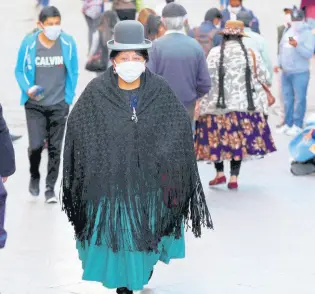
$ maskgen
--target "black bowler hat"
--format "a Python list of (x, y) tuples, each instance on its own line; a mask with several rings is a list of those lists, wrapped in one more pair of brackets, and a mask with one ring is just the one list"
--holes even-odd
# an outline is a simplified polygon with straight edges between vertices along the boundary
[(152, 42), (144, 38), (144, 26), (139, 22), (135, 20), (127, 20), (119, 22), (115, 25), (114, 30), (114, 39), (107, 42), (107, 44), (109, 49), (119, 51), (139, 50), (148, 49), (152, 47)]

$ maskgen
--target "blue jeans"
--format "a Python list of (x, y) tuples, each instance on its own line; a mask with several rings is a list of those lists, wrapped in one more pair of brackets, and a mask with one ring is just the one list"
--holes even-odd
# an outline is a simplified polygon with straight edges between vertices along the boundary
[(282, 93), (284, 100), (285, 122), (289, 127), (296, 126), (302, 128), (304, 120), (306, 109), (307, 90), (310, 78), (310, 72), (309, 71), (305, 72), (299, 73), (294, 73), (282, 72)]

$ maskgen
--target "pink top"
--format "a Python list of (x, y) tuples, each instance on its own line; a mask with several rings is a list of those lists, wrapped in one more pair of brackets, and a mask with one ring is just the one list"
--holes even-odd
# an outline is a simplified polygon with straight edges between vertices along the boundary
[(315, 18), (315, 4), (311, 4), (311, 5), (305, 7), (306, 13), (306, 18)]

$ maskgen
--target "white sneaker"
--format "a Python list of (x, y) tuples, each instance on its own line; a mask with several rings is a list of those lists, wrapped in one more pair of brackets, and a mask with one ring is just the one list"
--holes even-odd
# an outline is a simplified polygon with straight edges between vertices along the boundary
[(287, 133), (291, 128), (287, 125), (286, 124), (276, 130), (276, 133), (281, 134), (287, 134)]
[(58, 200), (56, 196), (54, 196), (46, 199), (46, 203), (51, 204), (52, 204), (58, 203)]
[(296, 136), (302, 132), (303, 130), (303, 129), (298, 127), (294, 125), (291, 129), (290, 129), (285, 133), (289, 136)]

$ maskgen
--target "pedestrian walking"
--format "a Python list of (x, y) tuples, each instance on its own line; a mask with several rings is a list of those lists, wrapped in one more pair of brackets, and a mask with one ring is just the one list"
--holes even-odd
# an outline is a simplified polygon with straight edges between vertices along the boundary
[(119, 22), (119, 19), (116, 12), (111, 10), (108, 10), (102, 14), (99, 20), (99, 26), (96, 32), (94, 33), (92, 43), (91, 49), (89, 55), (89, 60), (86, 66), (86, 70), (95, 71), (97, 76), (105, 72), (110, 65), (109, 58), (110, 52), (107, 45), (107, 42), (112, 39), (115, 25)]
[(103, 12), (104, 8), (104, 0), (83, 0), (83, 6), (82, 11), (87, 23), (88, 27), (88, 49), (90, 53), (94, 33), (95, 33), (98, 27), (99, 23), (99, 19), (101, 16)]
[(31, 176), (29, 188), (31, 195), (35, 196), (39, 195), (40, 176), (39, 169), (44, 142), (48, 135), (48, 171), (46, 179), (46, 189), (45, 194), (47, 203), (57, 203), (54, 189), (58, 176), (59, 170), (61, 149), (65, 126), (69, 110), (69, 106), (72, 102), (75, 95), (75, 91), (78, 77), (78, 64), (76, 44), (71, 36), (62, 31), (61, 22), (61, 16), (59, 10), (55, 7), (51, 6), (43, 9), (39, 16), (39, 24), (41, 30), (25, 37), (19, 50), (15, 73), (17, 81), (22, 91), (21, 104), (25, 106), (27, 124), (29, 137), (29, 149), (30, 171)]
[(113, 0), (113, 4), (112, 9), (116, 12), (118, 16), (121, 21), (126, 20), (134, 20), (136, 19), (137, 9), (136, 0)]
[[(280, 107), (279, 113), (280, 119), (280, 123), (275, 126), (278, 128), (280, 128), (285, 125), (284, 114), (284, 99), (282, 93), (282, 89), (281, 82), (282, 78), (281, 76), (282, 72), (277, 70), (277, 68), (273, 71), (276, 73), (277, 77), (278, 91), (277, 95), (278, 99), (277, 100), (279, 103), (279, 109)], [(280, 50), (280, 46), (281, 40), (285, 31), (288, 29), (291, 23), (291, 16), (292, 8), (286, 7), (285, 7), (283, 11), (284, 11), (284, 15), (283, 24), (277, 27), (277, 37), (278, 49), (277, 54), (279, 55)]]
[(193, 125), (196, 101), (209, 92), (211, 84), (210, 78), (208, 72), (204, 51), (198, 42), (185, 34), (184, 29), (184, 24), (187, 13), (184, 7), (176, 3), (170, 3), (163, 9), (163, 19), (164, 25), (167, 31), (164, 36), (156, 40), (153, 44), (152, 50), (150, 52), (150, 60), (148, 64), (149, 69), (153, 72), (164, 77), (176, 94), (187, 110)]
[(79, 255), (84, 269), (83, 280), (101, 282), (106, 288), (117, 288), (118, 294), (129, 294), (142, 289), (149, 281), (154, 266), (159, 260), (168, 264), (173, 258), (185, 258), (184, 232), (184, 225), (188, 220), (192, 220), (192, 231), (196, 237), (201, 237), (201, 227), (212, 228), (212, 223), (201, 184), (193, 148), (192, 135), (189, 118), (185, 110), (165, 80), (146, 69), (145, 65), (148, 60), (148, 50), (151, 46), (151, 41), (144, 39), (144, 29), (141, 23), (134, 21), (123, 21), (116, 24), (114, 38), (108, 44), (113, 62), (113, 67), (91, 82), (84, 91), (70, 115), (68, 121), (64, 153), (63, 194), (63, 206), (75, 230)]
[(0, 249), (4, 248), (6, 241), (7, 237), (7, 233), (4, 228), (5, 214), (5, 210), (7, 194), (4, 184), (10, 176), (14, 175), (15, 169), (15, 158), (14, 151), (8, 128), (5, 121), (3, 117), (3, 113), (1, 103), (0, 106)]
[(223, 20), (222, 18), (221, 27), (223, 28), (225, 27), (225, 23), (229, 20), (237, 20), (237, 14), (242, 11), (248, 11), (252, 16), (252, 21), (250, 25), (251, 29), (255, 32), (260, 34), (259, 21), (258, 19), (251, 10), (247, 9), (243, 6), (243, 0), (231, 0), (228, 2), (230, 2), (226, 9), (222, 10)]
[(246, 47), (249, 48), (253, 49), (256, 53), (261, 55), (263, 61), (269, 73), (269, 78), (266, 84), (270, 87), (272, 84), (273, 72), (273, 68), (270, 56), (269, 54), (267, 42), (265, 38), (261, 35), (253, 31), (250, 26), (253, 20), (253, 15), (248, 11), (241, 11), (237, 16), (237, 20), (241, 21), (243, 22), (245, 27), (244, 30), (245, 34), (249, 37), (243, 39), (243, 42)]
[(213, 8), (208, 10), (205, 16), (204, 21), (200, 26), (190, 30), (188, 35), (197, 40), (204, 50), (206, 57), (207, 57), (209, 53), (212, 48), (221, 44), (222, 40), (222, 36), (217, 33), (221, 27), (222, 13), (217, 8)]
[(162, 21), (161, 17), (157, 15), (155, 11), (149, 8), (146, 8), (141, 10), (138, 17), (138, 21), (143, 24), (143, 25), (145, 29), (145, 38), (150, 40), (152, 41), (164, 35), (166, 31)]
[(281, 84), (282, 88), (282, 93), (284, 97), (285, 115), (285, 125), (278, 130), (279, 133), (283, 133), (291, 136), (295, 136), (302, 131), (306, 109), (307, 101), (307, 91), (310, 78), (310, 60), (313, 55), (315, 45), (313, 36), (309, 25), (304, 22), (304, 12), (294, 7), (291, 14), (292, 21), (290, 26), (284, 33), (280, 43), (280, 49), (278, 61), (278, 66), (274, 69), (277, 73), (281, 68), (282, 72), (282, 80)]
[(226, 179), (224, 171), (224, 161), (230, 161), (231, 175), (228, 188), (233, 190), (238, 188), (238, 178), (242, 161), (249, 158), (255, 158), (263, 156), (276, 150), (269, 126), (265, 118), (268, 113), (268, 100), (267, 95), (262, 86), (269, 80), (269, 73), (259, 54), (246, 48), (243, 42), (243, 37), (248, 37), (244, 32), (244, 24), (239, 21), (228, 21), (222, 33), (224, 37), (222, 45), (211, 50), (207, 60), (210, 75), (213, 85), (209, 95), (200, 100), (200, 113), (196, 130), (195, 149), (198, 159), (214, 162), (217, 175), (209, 184), (211, 187), (226, 183)]

